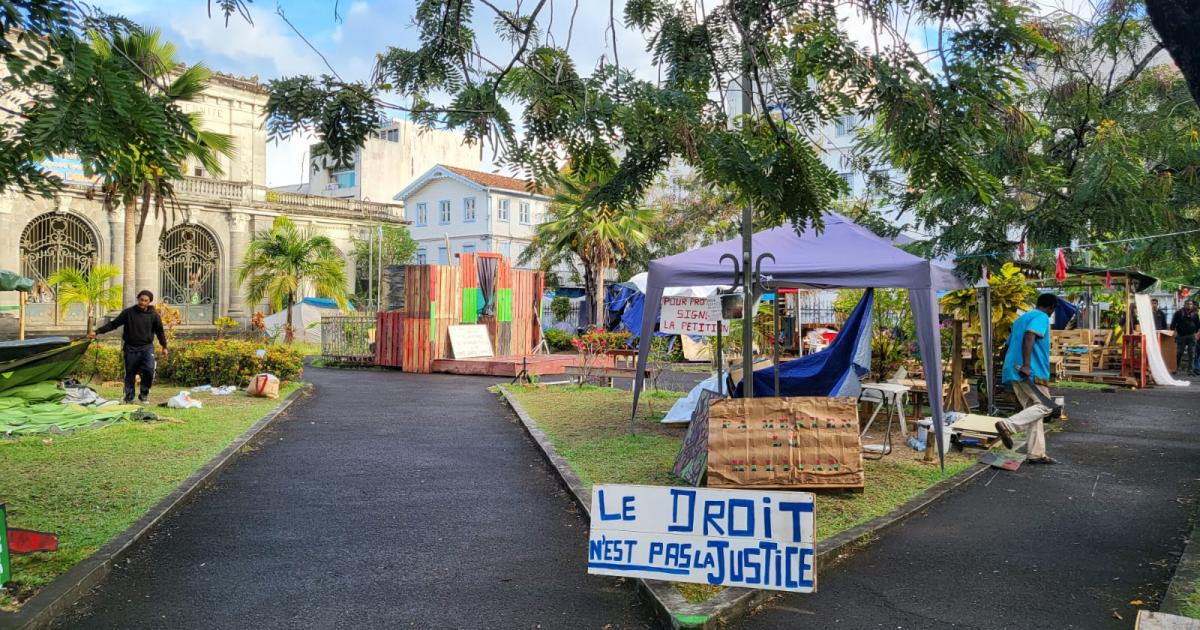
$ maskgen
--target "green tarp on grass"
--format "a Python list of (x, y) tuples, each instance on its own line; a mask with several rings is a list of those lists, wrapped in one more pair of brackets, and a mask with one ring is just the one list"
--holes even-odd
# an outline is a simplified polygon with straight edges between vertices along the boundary
[(105, 425), (125, 418), (138, 407), (134, 405), (111, 405), (99, 408), (62, 404), (65, 393), (54, 380), (12, 388), (0, 395), (0, 434), (13, 435), (23, 435), (43, 433), (60, 433), (77, 429)]

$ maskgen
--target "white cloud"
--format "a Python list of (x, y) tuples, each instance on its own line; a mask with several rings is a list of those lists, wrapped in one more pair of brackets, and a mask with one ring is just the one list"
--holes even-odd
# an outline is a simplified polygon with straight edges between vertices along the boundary
[(314, 140), (311, 135), (304, 137), (295, 136), (286, 141), (274, 142), (268, 142), (266, 156), (266, 183), (268, 187), (272, 187), (307, 182), (310, 178), (307, 168), (309, 146)]
[(275, 77), (320, 72), (323, 66), (318, 56), (301, 41), (275, 16), (262, 16), (252, 25), (240, 19), (231, 19), (227, 27), (222, 19), (209, 19), (202, 6), (176, 14), (169, 25), (187, 45), (203, 52), (209, 65), (220, 70), (244, 72), (243, 68), (252, 68), (268, 77)]

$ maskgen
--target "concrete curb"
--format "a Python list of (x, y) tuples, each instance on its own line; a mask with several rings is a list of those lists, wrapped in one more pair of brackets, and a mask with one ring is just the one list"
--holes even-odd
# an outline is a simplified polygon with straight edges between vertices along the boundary
[(0, 630), (18, 629), (31, 630), (49, 627), (56, 617), (66, 611), (110, 572), (113, 566), (127, 555), (158, 524), (211, 482), (213, 478), (239, 454), (240, 450), (293, 404), (314, 390), (312, 383), (305, 383), (183, 482), (132, 525), (107, 543), (91, 556), (78, 563), (38, 592), (17, 613), (0, 613)]
[[(715, 629), (748, 615), (760, 606), (782, 594), (775, 591), (739, 588), (727, 588), (709, 600), (699, 603), (689, 602), (667, 581), (637, 579), (639, 590), (644, 598), (652, 605), (661, 625), (673, 629), (694, 628)], [(934, 485), (889, 513), (842, 532), (817, 544), (816, 569), (820, 571), (830, 568), (847, 557), (867, 539), (924, 509), (951, 491), (965, 484), (989, 469), (986, 465), (976, 464)], [(590, 517), (591, 491), (579, 478), (527, 412), (503, 385), (498, 385), (502, 397), (515, 413), (530, 436), (534, 439), (546, 460), (551, 464), (581, 510)]]
[(1193, 525), (1193, 530), (1189, 535), (1189, 539), (1180, 558), (1167, 590), (1159, 607), (1160, 612), (1178, 615), (1183, 615), (1183, 609), (1193, 584), (1200, 582), (1200, 542), (1197, 538), (1197, 529)]

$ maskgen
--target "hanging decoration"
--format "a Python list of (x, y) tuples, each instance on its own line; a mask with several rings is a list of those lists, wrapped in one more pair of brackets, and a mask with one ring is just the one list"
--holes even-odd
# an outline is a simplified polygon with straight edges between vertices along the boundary
[(1063, 282), (1067, 276), (1067, 265), (1065, 253), (1062, 248), (1058, 248), (1056, 252), (1055, 277), (1058, 282)]

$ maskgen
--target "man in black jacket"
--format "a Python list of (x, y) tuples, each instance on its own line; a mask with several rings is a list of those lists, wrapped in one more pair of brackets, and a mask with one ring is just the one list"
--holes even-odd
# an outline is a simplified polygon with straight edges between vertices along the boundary
[(1190, 299), (1185, 302), (1184, 308), (1175, 312), (1170, 325), (1171, 330), (1175, 332), (1177, 348), (1177, 373), (1191, 374), (1193, 355), (1195, 351), (1197, 334), (1200, 330), (1200, 317), (1197, 312), (1196, 303)]
[(140, 375), (141, 379), (139, 402), (147, 403), (155, 371), (155, 355), (153, 345), (154, 337), (158, 339), (165, 357), (168, 353), (167, 341), (161, 319), (157, 311), (152, 307), (153, 295), (149, 290), (142, 290), (137, 297), (137, 304), (123, 310), (116, 318), (89, 334), (89, 338), (123, 327), (122, 335), (125, 370), (123, 403), (131, 403), (134, 398), (136, 377)]

